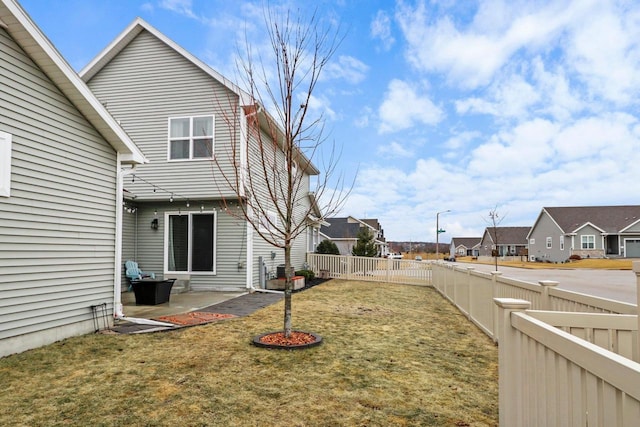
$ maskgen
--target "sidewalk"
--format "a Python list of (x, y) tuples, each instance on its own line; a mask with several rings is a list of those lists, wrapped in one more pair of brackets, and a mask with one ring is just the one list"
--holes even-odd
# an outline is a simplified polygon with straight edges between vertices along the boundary
[[(197, 310), (197, 312), (224, 314), (228, 314), (240, 317), (246, 316), (260, 309), (275, 303), (283, 298), (283, 294), (256, 292), (246, 294), (209, 306)], [(130, 322), (126, 321), (117, 321), (113, 328), (111, 328), (111, 332), (122, 334), (143, 333), (172, 330), (184, 327), (180, 325), (164, 326), (142, 324)]]

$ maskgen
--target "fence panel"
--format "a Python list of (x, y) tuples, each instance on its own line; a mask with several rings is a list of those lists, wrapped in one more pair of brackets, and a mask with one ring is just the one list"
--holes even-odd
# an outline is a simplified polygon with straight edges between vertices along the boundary
[(366, 281), (382, 281), (391, 283), (421, 285), (425, 286), (431, 284), (431, 263), (427, 262), (411, 260), (401, 260), (371, 257), (362, 257), (318, 254), (308, 253), (307, 262), (316, 275), (332, 278), (354, 279)]
[(636, 425), (640, 416), (640, 364), (574, 336), (551, 324), (583, 325), (587, 323), (598, 329), (612, 319), (620, 324), (615, 328), (631, 327), (631, 316), (601, 315), (570, 313), (540, 312), (527, 310), (528, 302), (520, 300), (496, 298), (496, 303), (499, 307), (499, 341), (500, 425), (608, 425), (627, 426)]

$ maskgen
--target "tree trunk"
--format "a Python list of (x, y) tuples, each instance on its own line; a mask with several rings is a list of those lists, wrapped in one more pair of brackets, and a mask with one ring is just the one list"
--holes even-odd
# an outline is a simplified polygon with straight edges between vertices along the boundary
[(291, 302), (292, 298), (293, 282), (293, 269), (291, 265), (291, 243), (285, 243), (285, 280), (284, 303), (284, 334), (286, 338), (290, 337), (292, 329), (292, 312), (291, 308), (292, 304)]

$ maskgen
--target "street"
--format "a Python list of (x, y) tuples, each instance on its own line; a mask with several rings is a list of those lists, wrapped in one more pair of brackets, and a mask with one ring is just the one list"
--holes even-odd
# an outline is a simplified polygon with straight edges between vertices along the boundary
[[(508, 277), (537, 284), (540, 280), (553, 280), (559, 282), (558, 288), (633, 304), (637, 304), (637, 288), (635, 272), (628, 270), (571, 269), (530, 269), (498, 266), (498, 270), (502, 272), (503, 277)], [(495, 265), (472, 263), (459, 263), (455, 265), (464, 266), (472, 266), (478, 271), (495, 271)]]

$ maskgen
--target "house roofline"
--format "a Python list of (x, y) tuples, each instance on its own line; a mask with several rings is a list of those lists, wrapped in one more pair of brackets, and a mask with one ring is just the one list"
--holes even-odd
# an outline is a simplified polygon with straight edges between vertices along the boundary
[[(281, 138), (284, 133), (273, 117), (249, 94), (223, 75), (202, 61), (141, 18), (137, 17), (110, 43), (91, 61), (79, 73), (82, 80), (87, 83), (134, 39), (143, 31), (147, 31), (211, 77), (216, 80), (238, 97), (240, 106), (257, 110), (260, 126), (266, 129), (271, 129), (270, 125), (274, 124), (278, 134)], [(318, 175), (319, 171), (298, 148), (296, 156), (298, 163), (306, 165), (305, 171), (311, 175)]]
[(149, 162), (144, 155), (117, 122), (95, 96), (85, 83), (73, 69), (20, 5), (14, 0), (0, 0), (0, 21), (3, 27), (56, 86), (83, 115), (120, 156), (121, 162), (131, 164), (140, 164)]

